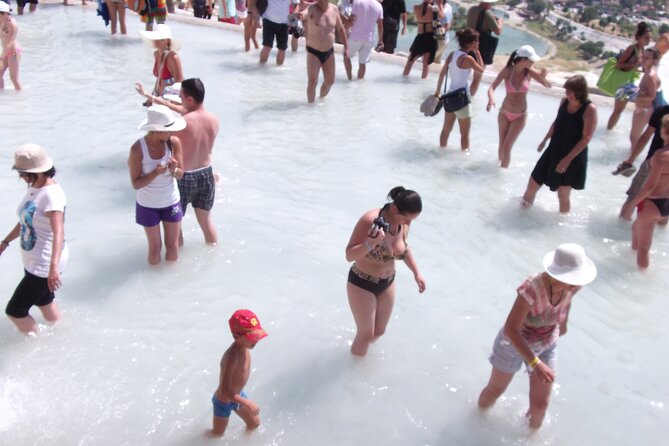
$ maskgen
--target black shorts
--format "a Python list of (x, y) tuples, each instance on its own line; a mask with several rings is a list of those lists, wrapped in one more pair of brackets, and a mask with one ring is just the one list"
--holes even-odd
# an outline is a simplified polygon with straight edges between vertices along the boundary
[(288, 25), (276, 23), (264, 18), (263, 19), (263, 36), (262, 45), (271, 48), (273, 47), (274, 38), (276, 37), (277, 47), (280, 50), (286, 50), (288, 46)]
[(42, 278), (25, 271), (24, 277), (19, 284), (7, 305), (6, 310), (6, 315), (16, 318), (23, 318), (28, 316), (30, 308), (34, 305), (41, 306), (51, 304), (55, 298), (55, 294), (48, 289), (48, 282), (47, 278)]
[(38, 0), (17, 0), (16, 2), (18, 7), (23, 8), (24, 8), (26, 4), (32, 4), (36, 5), (38, 4)]
[(185, 172), (183, 178), (177, 182), (181, 198), (181, 207), (184, 214), (189, 203), (195, 208), (206, 210), (211, 210), (213, 206), (215, 197), (215, 180), (213, 174), (213, 168), (211, 166), (194, 171)]

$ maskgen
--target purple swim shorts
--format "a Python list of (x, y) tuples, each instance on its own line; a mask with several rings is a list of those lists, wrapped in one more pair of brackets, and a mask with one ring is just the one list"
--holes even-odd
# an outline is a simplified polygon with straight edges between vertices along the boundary
[(179, 222), (183, 219), (183, 214), (180, 203), (179, 202), (167, 207), (158, 209), (154, 208), (150, 208), (142, 206), (138, 203), (136, 203), (136, 223), (142, 226), (149, 227), (157, 225), (162, 221), (167, 222)]

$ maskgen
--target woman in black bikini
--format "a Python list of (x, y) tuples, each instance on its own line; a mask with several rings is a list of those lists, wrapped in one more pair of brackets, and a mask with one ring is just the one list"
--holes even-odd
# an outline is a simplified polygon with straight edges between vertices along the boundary
[(434, 61), (436, 51), (438, 46), (434, 36), (433, 22), (437, 17), (441, 19), (445, 17), (442, 0), (424, 0), (422, 4), (414, 5), (414, 12), (418, 28), (418, 33), (410, 49), (410, 53), (402, 75), (408, 76), (415, 61), (422, 56), (423, 60), (422, 78), (427, 78), (429, 65)]
[(647, 268), (649, 264), (649, 253), (652, 242), (653, 231), (656, 224), (669, 215), (669, 115), (665, 115), (662, 120), (661, 136), (666, 146), (654, 153), (650, 161), (650, 171), (647, 179), (638, 194), (631, 203), (632, 206), (638, 206), (637, 218), (632, 226), (632, 248), (637, 251), (637, 265), (641, 268)]
[(387, 196), (392, 200), (381, 208), (370, 210), (361, 217), (355, 227), (346, 249), (346, 260), (355, 262), (349, 272), (347, 287), (348, 298), (357, 328), (356, 336), (351, 347), (351, 353), (358, 356), (365, 356), (370, 343), (383, 334), (390, 318), (395, 298), (395, 260), (403, 260), (413, 273), (420, 292), (425, 291), (425, 281), (418, 268), (406, 241), (410, 224), (422, 211), (422, 202), (420, 196), (414, 191), (399, 186), (392, 189)]

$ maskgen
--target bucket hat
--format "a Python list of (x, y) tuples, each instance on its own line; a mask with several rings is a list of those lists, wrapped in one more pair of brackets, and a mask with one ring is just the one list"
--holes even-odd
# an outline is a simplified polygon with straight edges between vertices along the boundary
[(556, 250), (549, 252), (544, 256), (543, 263), (545, 271), (552, 277), (561, 282), (573, 285), (585, 285), (593, 281), (598, 273), (595, 264), (586, 256), (585, 250), (579, 245), (574, 243), (565, 243), (558, 246)]
[(42, 146), (35, 144), (25, 144), (17, 149), (15, 153), (13, 169), (21, 172), (34, 173), (41, 173), (50, 170), (54, 164), (52, 158), (48, 156), (46, 152)]
[(186, 121), (180, 116), (171, 111), (168, 107), (161, 105), (153, 105), (147, 109), (147, 117), (139, 125), (138, 130), (149, 131), (158, 131), (173, 132), (181, 130), (186, 127)]

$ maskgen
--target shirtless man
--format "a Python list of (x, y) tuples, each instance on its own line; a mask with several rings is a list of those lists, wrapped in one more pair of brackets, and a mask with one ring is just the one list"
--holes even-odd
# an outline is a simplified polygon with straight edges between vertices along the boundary
[(638, 206), (637, 218), (632, 227), (632, 248), (637, 251), (637, 265), (641, 268), (647, 268), (649, 264), (649, 253), (652, 242), (653, 231), (656, 223), (669, 215), (669, 116), (663, 116), (662, 121), (662, 136), (665, 146), (654, 154), (650, 161), (650, 171), (646, 181), (632, 203), (633, 206)]
[[(188, 203), (192, 203), (198, 223), (202, 230), (207, 244), (217, 244), (217, 238), (216, 229), (210, 214), (214, 202), (215, 192), (215, 179), (211, 165), (213, 148), (219, 129), (219, 122), (216, 116), (205, 110), (203, 103), (205, 92), (204, 86), (200, 79), (192, 78), (182, 81), (180, 95), (182, 106), (186, 111), (183, 115), (189, 129), (185, 129), (176, 133), (182, 144), (184, 177), (178, 183), (182, 209), (185, 214)], [(180, 245), (183, 245), (183, 235), (180, 233)]]
[(300, 11), (299, 15), (303, 17), (306, 37), (307, 65), (308, 82), (307, 89), (307, 98), (309, 103), (314, 103), (319, 72), (322, 68), (323, 74), (323, 81), (320, 91), (320, 98), (326, 97), (335, 79), (335, 63), (334, 52), (335, 30), (338, 32), (344, 47), (344, 61), (349, 59), (347, 34), (342, 21), (337, 7), (326, 0), (319, 0), (315, 3), (310, 5), (304, 10)]
[[(214, 174), (211, 165), (211, 155), (214, 143), (219, 130), (219, 123), (217, 117), (204, 109), (203, 103), (205, 91), (203, 83), (197, 77), (182, 81), (179, 96), (180, 104), (154, 95), (145, 91), (141, 83), (137, 82), (134, 87), (138, 93), (154, 103), (166, 106), (175, 112), (181, 114), (190, 128), (175, 133), (182, 143), (184, 176), (178, 183), (181, 199), (182, 210), (185, 214), (188, 203), (192, 203), (199, 224), (203, 232), (206, 243), (213, 245), (217, 243), (217, 233), (210, 214), (214, 202), (216, 178), (219, 174)], [(183, 236), (181, 232), (179, 242), (183, 246)]]
[(19, 72), (19, 61), (22, 50), (16, 41), (16, 37), (18, 30), (16, 22), (11, 16), (9, 12), (10, 9), (8, 4), (0, 0), (0, 40), (2, 44), (2, 54), (0, 57), (0, 89), (4, 89), (4, 82), (3, 77), (5, 72), (9, 67), (10, 78), (14, 86), (15, 90), (21, 90), (21, 86), (18, 78)]
[(657, 91), (660, 87), (660, 80), (657, 73), (657, 67), (660, 57), (660, 52), (654, 48), (649, 48), (644, 50), (641, 64), (643, 68), (644, 74), (639, 84), (638, 93), (635, 100), (635, 109), (633, 115), (630, 133), (630, 141), (633, 148), (642, 133), (645, 126), (654, 110), (654, 102)]

